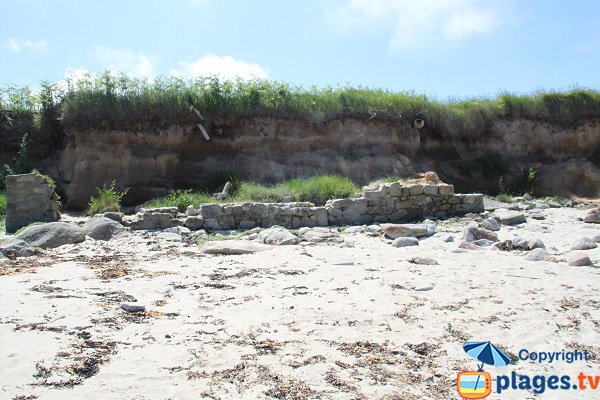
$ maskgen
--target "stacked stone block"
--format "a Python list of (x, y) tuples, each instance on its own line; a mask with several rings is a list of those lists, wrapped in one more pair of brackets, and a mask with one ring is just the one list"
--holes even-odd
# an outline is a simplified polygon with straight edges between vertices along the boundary
[(48, 181), (46, 177), (38, 173), (34, 173), (15, 175), (9, 175), (5, 177), (7, 202), (6, 215), (6, 232), (13, 232), (23, 227), (36, 222), (54, 222), (60, 220), (60, 214), (58, 210), (58, 198), (56, 194), (54, 185)]

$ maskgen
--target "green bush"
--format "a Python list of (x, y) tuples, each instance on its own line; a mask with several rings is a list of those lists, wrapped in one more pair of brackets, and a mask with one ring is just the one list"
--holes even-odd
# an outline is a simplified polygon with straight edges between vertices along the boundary
[(192, 190), (176, 190), (165, 197), (151, 200), (145, 203), (144, 207), (148, 208), (165, 207), (177, 207), (180, 212), (184, 212), (190, 204), (197, 207), (201, 204), (218, 202), (212, 196), (206, 193), (193, 193)]
[(4, 217), (6, 213), (6, 208), (7, 204), (6, 195), (5, 193), (0, 193), (0, 217)]
[(332, 175), (322, 175), (304, 179), (293, 179), (280, 184), (281, 187), (288, 190), (295, 200), (302, 201), (310, 201), (319, 204), (323, 204), (330, 199), (353, 197), (361, 189), (349, 179), (344, 177)]
[(88, 205), (88, 209), (87, 213), (90, 215), (96, 215), (94, 214), (110, 211), (121, 211), (121, 206), (120, 202), (123, 197), (127, 193), (128, 189), (120, 192), (115, 189), (115, 182), (113, 181), (109, 187), (104, 187), (104, 189), (97, 188), (98, 196), (91, 198)]

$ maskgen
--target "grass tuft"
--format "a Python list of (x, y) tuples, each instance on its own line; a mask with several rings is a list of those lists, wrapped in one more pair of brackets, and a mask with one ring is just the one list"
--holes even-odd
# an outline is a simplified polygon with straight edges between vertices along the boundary
[(120, 203), (123, 196), (127, 193), (128, 189), (120, 192), (115, 189), (115, 182), (113, 181), (110, 186), (103, 189), (97, 188), (98, 194), (97, 196), (91, 198), (88, 205), (88, 209), (87, 213), (91, 216), (99, 213), (111, 211), (115, 211), (117, 212), (121, 210), (121, 205)]
[(0, 217), (4, 217), (6, 214), (6, 209), (7, 203), (6, 194), (4, 193), (0, 193)]

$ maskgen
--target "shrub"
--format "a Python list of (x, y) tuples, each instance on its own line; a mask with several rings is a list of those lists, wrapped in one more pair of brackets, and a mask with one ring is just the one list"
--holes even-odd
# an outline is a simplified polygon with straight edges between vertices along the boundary
[(176, 190), (164, 198), (154, 199), (145, 203), (144, 207), (148, 208), (163, 207), (177, 207), (180, 212), (184, 212), (190, 204), (197, 207), (201, 204), (206, 203), (213, 203), (217, 201), (211, 195), (204, 193), (193, 193), (191, 189), (186, 190)]
[(93, 215), (104, 212), (111, 211), (121, 211), (121, 200), (128, 190), (128, 188), (121, 192), (120, 192), (115, 189), (115, 182), (113, 181), (109, 187), (105, 187), (102, 189), (97, 188), (98, 196), (91, 198), (88, 205), (88, 214)]
[(280, 186), (291, 193), (295, 200), (302, 201), (310, 201), (319, 204), (323, 204), (329, 199), (353, 197), (360, 189), (349, 179), (344, 177), (333, 175), (322, 175), (304, 179), (294, 179), (284, 182), (277, 186)]
[(6, 212), (6, 208), (7, 204), (6, 195), (5, 193), (0, 193), (0, 217), (1, 217), (5, 216)]

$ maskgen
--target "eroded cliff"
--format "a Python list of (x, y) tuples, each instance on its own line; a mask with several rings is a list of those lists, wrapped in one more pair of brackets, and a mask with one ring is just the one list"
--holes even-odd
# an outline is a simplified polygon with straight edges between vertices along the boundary
[(533, 189), (538, 194), (597, 196), (600, 189), (600, 121), (596, 119), (585, 120), (576, 126), (564, 126), (531, 120), (518, 119), (493, 121), (478, 135), (465, 136), (458, 131), (441, 135), (426, 122), (422, 129), (415, 128), (413, 122), (396, 117), (375, 117), (353, 116), (321, 122), (293, 119), (250, 117), (213, 121), (205, 125), (211, 140), (206, 141), (196, 125), (189, 123), (162, 128), (140, 126), (127, 130), (89, 129), (68, 131), (68, 146), (44, 162), (49, 174), (55, 178), (62, 189), (68, 208), (83, 208), (98, 188), (114, 180), (119, 188), (130, 188), (125, 201), (130, 204), (136, 204), (178, 188), (199, 188), (206, 178), (218, 171), (232, 171), (241, 177), (266, 183), (326, 173), (342, 174), (362, 184), (389, 175), (407, 176), (426, 170), (434, 170), (445, 180), (455, 184), (458, 191), (498, 191), (500, 176), (508, 186), (515, 182), (522, 170), (535, 169), (537, 174)]

